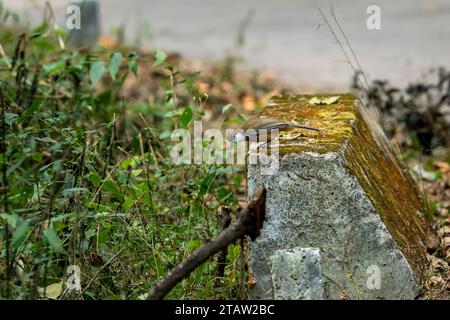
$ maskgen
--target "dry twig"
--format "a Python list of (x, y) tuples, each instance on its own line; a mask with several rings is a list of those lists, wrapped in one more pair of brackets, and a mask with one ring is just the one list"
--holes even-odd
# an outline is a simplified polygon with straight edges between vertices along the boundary
[(173, 269), (150, 290), (146, 300), (158, 300), (163, 298), (173, 287), (214, 254), (225, 248), (231, 243), (247, 235), (253, 240), (258, 236), (265, 216), (265, 189), (262, 188), (257, 190), (248, 206), (241, 211), (236, 222), (232, 224), (218, 235), (193, 252), (190, 256)]

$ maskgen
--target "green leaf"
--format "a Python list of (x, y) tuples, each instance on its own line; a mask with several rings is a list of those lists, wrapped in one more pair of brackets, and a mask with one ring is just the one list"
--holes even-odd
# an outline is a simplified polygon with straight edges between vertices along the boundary
[(186, 246), (189, 251), (193, 250), (197, 248), (201, 245), (201, 241), (197, 239), (193, 239), (188, 242)]
[(11, 245), (11, 249), (15, 250), (16, 249), (20, 246), (26, 237), (29, 231), (29, 225), (27, 221), (22, 221), (18, 226), (14, 232), (12, 236)]
[(156, 52), (155, 57), (155, 63), (152, 65), (155, 67), (160, 65), (166, 60), (167, 56), (162, 50), (158, 49)]
[(67, 196), (73, 193), (78, 192), (86, 192), (90, 191), (86, 188), (75, 187), (73, 188), (69, 188), (64, 190), (63, 193), (64, 196)]
[(230, 198), (232, 198), (233, 194), (233, 192), (222, 187), (223, 188), (219, 188), (219, 189), (217, 192), (218, 196), (220, 201), (223, 202), (228, 201), (225, 203), (231, 203)]
[(183, 111), (184, 110), (179, 109), (177, 110), (171, 111), (164, 114), (164, 117), (167, 118), (173, 117), (176, 116), (182, 115)]
[(127, 169), (128, 167), (132, 167), (134, 161), (132, 157), (128, 157), (130, 158), (126, 158), (121, 162), (120, 167), (123, 169)]
[(103, 190), (108, 192), (112, 192), (117, 198), (122, 197), (122, 193), (118, 190), (115, 184), (112, 180), (108, 179), (106, 179), (103, 183)]
[(36, 137), (36, 140), (47, 143), (57, 143), (56, 141), (49, 137)]
[(238, 124), (242, 123), (242, 120), (238, 118), (233, 118), (235, 119), (231, 119), (224, 121), (223, 125), (224, 124), (226, 126), (232, 125), (234, 124)]
[(126, 175), (123, 170), (119, 170), (117, 174), (117, 179), (122, 185), (126, 185), (128, 184), (128, 180), (126, 176)]
[(26, 120), (30, 117), (32, 116), (32, 114), (39, 110), (42, 105), (42, 103), (40, 100), (36, 99), (23, 115), (18, 119), (18, 123), (20, 123)]
[(10, 67), (11, 63), (11, 58), (7, 56), (0, 58), (0, 62), (4, 64), (8, 67)]
[(44, 231), (44, 234), (46, 238), (49, 243), (50, 247), (57, 252), (64, 253), (65, 253), (65, 251), (63, 247), (63, 244), (61, 240), (52, 228), (49, 228)]
[(200, 196), (198, 197), (202, 197), (207, 193), (208, 193), (215, 178), (216, 178), (216, 174), (207, 174), (200, 182), (199, 191), (198, 195)]
[(160, 133), (162, 134), (159, 135), (159, 139), (163, 140), (168, 138), (171, 137), (172, 133), (172, 131), (168, 130), (166, 130)]
[(101, 180), (99, 174), (97, 172), (93, 172), (88, 176), (88, 180), (96, 187), (100, 184)]
[(85, 232), (85, 236), (88, 240), (89, 239), (96, 235), (97, 234), (97, 230), (93, 228), (91, 229), (90, 229), (86, 231)]
[(186, 128), (189, 124), (191, 121), (193, 117), (193, 113), (191, 108), (189, 106), (187, 107), (186, 107), (180, 117), (180, 119), (182, 126)]
[(129, 59), (128, 63), (129, 69), (136, 77), (138, 76), (138, 72), (137, 61), (138, 57), (137, 53), (132, 53), (129, 55)]
[(224, 114), (228, 112), (233, 106), (232, 104), (229, 104), (225, 105), (222, 109), (222, 113)]
[(0, 218), (2, 218), (10, 227), (15, 228), (16, 228), (18, 220), (19, 220), (18, 216), (15, 214), (10, 214), (2, 213), (1, 215), (0, 213)]
[(105, 71), (105, 67), (103, 62), (101, 61), (95, 61), (91, 66), (90, 73), (90, 77), (92, 85), (94, 85), (100, 80), (103, 75)]
[(122, 56), (120, 52), (117, 52), (113, 54), (110, 60), (109, 69), (110, 74), (112, 79), (115, 80), (117, 74), (120, 68), (122, 61)]
[(192, 205), (191, 209), (191, 213), (195, 216), (200, 217), (198, 216), (203, 216), (204, 211), (201, 202), (198, 200)]
[(13, 113), (6, 112), (5, 115), (5, 121), (8, 125), (9, 126), (11, 127), (12, 125), (19, 116), (17, 114)]
[(26, 160), (26, 157), (22, 157), (24, 158), (21, 158), (12, 166), (7, 169), (6, 176), (8, 177)]
[(60, 60), (51, 64), (44, 65), (43, 68), (46, 73), (54, 73), (62, 70), (65, 66), (65, 62), (64, 60)]
[(49, 25), (47, 22), (45, 22), (43, 23), (37, 27), (32, 31), (32, 36), (30, 37), (33, 37), (33, 35), (37, 34), (41, 35), (47, 31), (48, 31)]

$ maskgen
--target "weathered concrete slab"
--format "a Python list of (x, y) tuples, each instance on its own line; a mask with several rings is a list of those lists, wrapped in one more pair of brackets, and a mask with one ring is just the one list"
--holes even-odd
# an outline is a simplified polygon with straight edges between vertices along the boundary
[(319, 300), (323, 299), (323, 285), (320, 264), (320, 250), (313, 248), (294, 248), (292, 249), (284, 249), (275, 251), (274, 255), (270, 257), (271, 263), (271, 270), (273, 295), (276, 300)]
[(261, 175), (259, 165), (248, 165), (248, 187), (250, 196), (258, 186), (265, 185), (267, 192), (267, 219), (260, 237), (250, 245), (250, 263), (256, 282), (252, 292), (253, 298), (273, 298), (270, 264), (270, 258), (276, 250), (300, 247), (312, 247), (320, 249), (325, 299), (357, 298), (376, 299), (412, 299), (417, 295), (426, 263), (424, 239), (427, 231), (422, 218), (423, 206), (411, 180), (402, 170), (380, 132), (372, 122), (366, 119), (364, 110), (353, 96), (345, 94), (340, 96), (337, 103), (329, 105), (313, 105), (309, 103), (310, 96), (276, 96), (262, 114), (323, 129), (321, 133), (295, 130), (280, 136), (280, 168), (274, 175)]

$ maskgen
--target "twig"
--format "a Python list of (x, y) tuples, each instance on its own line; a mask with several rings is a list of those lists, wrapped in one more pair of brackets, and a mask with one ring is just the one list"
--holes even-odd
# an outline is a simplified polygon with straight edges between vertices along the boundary
[[(111, 134), (109, 144), (107, 148), (107, 152), (108, 151), (106, 160), (105, 165), (103, 168), (102, 176), (101, 177), (101, 181), (104, 181), (105, 178), (107, 173), (107, 168), (113, 155), (112, 148), (116, 135), (115, 137), (116, 132), (115, 127), (116, 129), (116, 116), (114, 113), (111, 128)], [(102, 189), (99, 187), (103, 186), (101, 184), (98, 188), (96, 195), (98, 194), (97, 206), (97, 210), (100, 205), (102, 198), (102, 193), (97, 193)]]
[(239, 239), (240, 251), (240, 298), (241, 300), (245, 299), (245, 289), (244, 285), (245, 279), (245, 256), (244, 249), (245, 251), (244, 241), (244, 237), (242, 237)]
[(353, 49), (353, 48), (348, 39), (335, 14), (334, 9), (332, 6), (331, 13), (331, 14), (341, 34), (345, 41), (348, 48), (349, 48), (352, 55), (357, 65), (359, 70), (360, 70), (367, 88), (368, 90), (370, 87), (367, 78), (365, 74), (357, 56)]
[(120, 255), (125, 248), (122, 248), (101, 267), (97, 272), (90, 280), (80, 293), (78, 294), (77, 299), (79, 299), (90, 286), (97, 278), (104, 269), (114, 260)]
[[(176, 111), (177, 109), (177, 95), (175, 89), (174, 73), (175, 72), (171, 71), (169, 77), (170, 85), (172, 90), (173, 106), (173, 111)], [(177, 129), (178, 128), (177, 123), (176, 121), (175, 123), (175, 129)]]
[(173, 287), (214, 254), (227, 247), (229, 244), (242, 237), (248, 234), (253, 241), (259, 234), (265, 215), (265, 189), (261, 188), (256, 191), (249, 205), (240, 212), (238, 219), (235, 223), (231, 224), (228, 228), (196, 250), (188, 257), (171, 271), (152, 288), (150, 290), (146, 300), (158, 300), (163, 298)]
[(59, 28), (57, 23), (56, 20), (53, 9), (49, 1), (46, 1), (44, 11), (44, 21), (49, 23), (52, 22), (52, 26), (57, 36), (59, 44), (61, 50), (65, 50), (65, 45), (64, 41), (58, 32)]
[[(0, 97), (1, 113), (2, 117), (1, 121), (2, 135), (1, 139), (0, 148), (3, 157), (2, 174), (2, 182), (3, 204), (4, 205), (3, 210), (5, 213), (9, 213), (8, 208), (8, 190), (7, 167), (7, 161), (6, 130), (7, 128), (5, 118), (6, 111), (5, 113), (6, 104), (4, 98), (3, 91), (0, 87)], [(10, 243), (9, 227), (8, 223), (5, 218), (4, 231), (6, 251), (6, 297), (9, 298), (10, 296), (10, 287), (12, 268), (11, 256)]]
[(10, 68), (11, 70), (11, 65), (5, 52), (2, 45), (0, 43), (0, 55), (4, 60), (9, 70)]
[[(321, 15), (329, 30), (329, 31), (333, 37), (336, 41), (338, 45), (346, 60), (347, 60), (356, 76), (357, 74), (358, 76), (358, 70), (357, 70), (345, 49), (342, 42), (340, 41), (338, 36), (334, 30), (330, 22), (327, 17), (322, 10), (317, 4), (316, 7)], [(366, 88), (364, 83), (361, 80), (359, 76), (355, 77), (359, 82), (362, 88), (364, 88), (367, 92), (366, 91), (367, 95), (368, 93), (369, 88)], [(332, 11), (333, 17), (334, 15), (334, 11)], [(337, 24), (340, 25), (339, 24), (336, 18), (336, 20)], [(341, 30), (343, 29), (339, 26), (339, 29)], [(346, 39), (346, 37), (344, 34), (344, 39)], [(360, 72), (364, 72), (361, 69)], [(352, 48), (351, 51), (353, 52)]]
[[(225, 269), (227, 254), (227, 247), (220, 252), (217, 260), (216, 279), (215, 286), (216, 288), (220, 287), (220, 281), (222, 277), (223, 279)], [(228, 228), (231, 222), (230, 208), (226, 207), (222, 207), (220, 208), (220, 212), (222, 223), (222, 230), (224, 230)]]

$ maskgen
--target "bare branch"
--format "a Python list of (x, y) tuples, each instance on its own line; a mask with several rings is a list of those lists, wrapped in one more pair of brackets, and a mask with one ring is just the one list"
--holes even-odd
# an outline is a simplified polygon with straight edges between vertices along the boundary
[(146, 300), (157, 300), (161, 299), (178, 283), (187, 276), (200, 265), (216, 253), (225, 248), (231, 243), (247, 235), (253, 240), (258, 236), (263, 222), (265, 218), (265, 198), (266, 190), (262, 188), (255, 192), (251, 201), (246, 208), (241, 211), (236, 222), (232, 224), (218, 235), (193, 252), (186, 259), (173, 269), (150, 290)]

